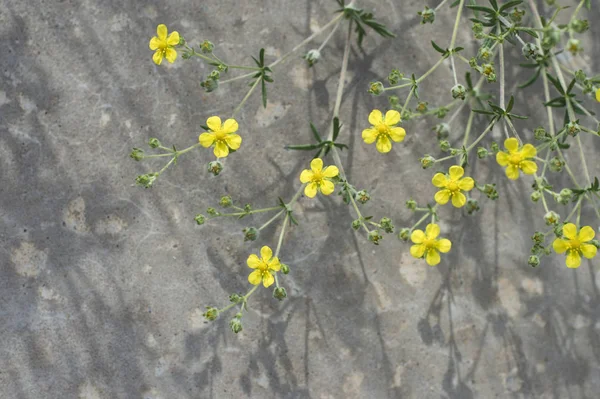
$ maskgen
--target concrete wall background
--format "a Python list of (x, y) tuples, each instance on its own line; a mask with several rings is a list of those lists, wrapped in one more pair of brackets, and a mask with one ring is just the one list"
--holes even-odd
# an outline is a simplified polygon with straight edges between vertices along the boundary
[[(271, 61), (327, 22), (337, 5), (332, 1), (113, 1), (109, 0), (31, 1), (2, 0), (0, 10), (0, 265), (0, 397), (7, 398), (384, 398), (489, 398), (493, 397), (594, 398), (600, 390), (600, 271), (589, 261), (576, 271), (566, 269), (563, 257), (550, 257), (536, 270), (526, 265), (530, 236), (543, 225), (541, 209), (530, 212), (528, 179), (509, 184), (493, 161), (478, 162), (473, 177), (497, 183), (501, 196), (497, 202), (482, 200), (482, 211), (469, 218), (447, 207), (442, 210), (444, 234), (453, 240), (453, 249), (435, 269), (411, 258), (407, 248), (391, 235), (377, 248), (349, 229), (353, 214), (338, 198), (301, 199), (295, 211), (301, 226), (287, 231), (281, 257), (293, 270), (284, 280), (290, 298), (279, 304), (268, 290), (260, 290), (251, 298), (252, 311), (244, 316), (244, 331), (236, 336), (227, 329), (228, 315), (213, 324), (204, 324), (201, 314), (205, 305), (224, 305), (229, 293), (248, 290), (246, 258), (265, 244), (275, 247), (278, 231), (273, 225), (255, 243), (242, 243), (241, 229), (251, 221), (228, 221), (197, 227), (192, 217), (228, 193), (241, 202), (269, 207), (279, 195), (288, 199), (299, 185), (297, 177), (312, 155), (286, 152), (283, 145), (310, 141), (309, 120), (324, 131), (333, 105), (344, 41), (342, 28), (325, 51), (323, 61), (309, 71), (299, 59), (275, 71), (268, 109), (263, 110), (258, 95), (251, 98), (237, 118), (244, 141), (241, 151), (226, 160), (227, 170), (216, 180), (204, 171), (213, 154), (205, 150), (187, 154), (150, 191), (131, 185), (136, 175), (160, 168), (161, 162), (134, 163), (128, 156), (132, 146), (143, 146), (150, 136), (181, 147), (195, 143), (207, 116), (228, 116), (243, 95), (244, 82), (205, 95), (198, 83), (207, 70), (200, 62), (178, 62), (172, 66), (154, 67), (147, 44), (160, 22), (194, 42), (213, 40), (222, 59), (244, 64), (264, 46)], [(364, 209), (367, 214), (392, 217), (397, 227), (415, 222), (403, 205), (406, 198), (432, 199), (431, 173), (421, 170), (417, 158), (437, 148), (430, 129), (436, 119), (410, 121), (406, 140), (385, 157), (359, 139), (370, 109), (387, 107), (386, 97), (371, 98), (365, 91), (369, 80), (383, 80), (391, 68), (422, 74), (438, 59), (428, 42), (447, 43), (455, 15), (447, 11), (439, 13), (435, 25), (420, 26), (416, 15), (424, 1), (360, 1), (399, 36), (386, 41), (369, 33), (363, 49), (352, 48), (346, 93), (342, 105), (343, 139), (351, 148), (343, 157), (350, 180), (375, 197)], [(451, 70), (445, 65), (422, 90), (424, 98), (434, 104), (450, 102)], [(516, 96), (519, 110), (543, 122), (538, 88)], [(598, 41), (585, 42), (587, 64), (597, 72)], [(458, 35), (470, 55), (475, 49), (466, 26)], [(588, 140), (588, 160), (600, 150), (598, 141)], [(593, 23), (588, 38), (600, 38), (600, 29)], [(258, 226), (268, 218), (251, 219)], [(597, 21), (598, 9), (587, 17)], [(536, 127), (526, 121), (517, 128)], [(600, 167), (589, 164), (596, 176)]]

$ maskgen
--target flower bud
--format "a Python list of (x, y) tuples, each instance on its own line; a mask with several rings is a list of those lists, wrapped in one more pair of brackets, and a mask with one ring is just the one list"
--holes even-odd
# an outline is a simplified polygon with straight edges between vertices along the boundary
[(543, 244), (545, 240), (545, 236), (542, 232), (536, 231), (532, 237), (531, 236), (532, 241), (536, 244)]
[(232, 331), (237, 334), (238, 333), (243, 330), (243, 328), (241, 320), (242, 315), (243, 314), (239, 313), (230, 321), (229, 325)]
[(205, 222), (205, 216), (201, 214), (197, 214), (194, 219), (198, 225), (203, 225)]
[(208, 79), (217, 80), (219, 80), (220, 76), (220, 71), (218, 70), (212, 70), (208, 76)]
[(397, 69), (393, 69), (388, 76), (388, 80), (391, 85), (395, 85), (399, 83), (400, 80), (403, 79), (404, 75)]
[(489, 199), (494, 200), (498, 198), (498, 194), (496, 189), (495, 188), (495, 184), (485, 184), (481, 190)]
[(600, 241), (595, 239), (590, 241), (589, 240), (589, 244), (593, 245), (598, 249), (600, 249)]
[(481, 60), (485, 62), (489, 61), (491, 57), (493, 54), (492, 50), (488, 47), (487, 46), (483, 46), (479, 48), (478, 52), (478, 56)]
[(362, 225), (362, 221), (360, 219), (356, 219), (355, 221), (354, 219), (351, 225), (354, 230), (358, 230)]
[(281, 269), (280, 269), (283, 274), (286, 275), (288, 274), (290, 270), (288, 265), (287, 264), (281, 263)]
[(421, 18), (421, 24), (431, 23), (432, 24), (435, 20), (435, 10), (425, 6), (424, 10), (417, 13)]
[(580, 83), (584, 83), (587, 79), (587, 75), (586, 74), (583, 70), (580, 69), (576, 71), (574, 76), (575, 76), (576, 81)]
[(454, 99), (459, 99), (464, 100), (466, 96), (466, 88), (461, 84), (457, 84), (452, 88), (451, 92)]
[(546, 130), (542, 127), (541, 126), (534, 129), (534, 136), (536, 140), (541, 141), (546, 139), (548, 135)]
[(449, 141), (445, 140), (441, 140), (440, 142), (439, 140), (439, 146), (441, 150), (441, 151), (446, 152), (450, 150), (451, 148)]
[(232, 293), (234, 294), (230, 294), (229, 298), (230, 302), (234, 303), (238, 303), (244, 300), (243, 296), (240, 295), (236, 293)]
[(475, 199), (470, 198), (467, 200), (466, 207), (467, 213), (470, 215), (480, 210), (480, 208), (477, 200)]
[(221, 162), (219, 161), (212, 161), (208, 163), (208, 172), (212, 173), (215, 176), (219, 175), (223, 169), (223, 166)]
[(537, 191), (532, 192), (530, 198), (532, 202), (537, 202), (541, 199), (542, 195), (541, 192), (536, 190)]
[(449, 108), (441, 106), (441, 107), (438, 108), (435, 114), (437, 118), (441, 119), (445, 117), (448, 113), (449, 112)]
[(578, 121), (572, 122), (574, 121), (571, 121), (565, 125), (565, 127), (567, 131), (568, 134), (574, 137), (581, 131), (581, 127), (578, 123)]
[(180, 36), (179, 41), (177, 45), (180, 46), (182, 46), (186, 44), (186, 41), (183, 36)]
[(489, 83), (494, 82), (496, 82), (496, 76), (495, 69), (493, 63), (485, 63), (487, 64), (482, 64), (481, 68), (481, 72), (486, 78)]
[(534, 43), (526, 43), (522, 48), (522, 54), (526, 57), (524, 58), (530, 59), (530, 58), (534, 59), (538, 56), (539, 56), (543, 55), (539, 47)]
[(398, 238), (401, 240), (407, 242), (410, 237), (410, 229), (406, 228), (401, 228), (398, 234)]
[(256, 228), (252, 227), (247, 227), (242, 230), (244, 234), (244, 241), (254, 241), (258, 238), (259, 234), (259, 232)]
[(581, 20), (575, 19), (571, 22), (570, 26), (572, 30), (579, 34), (583, 33), (589, 29), (589, 24), (588, 20)]
[(273, 297), (278, 300), (281, 301), (287, 297), (287, 293), (284, 287), (276, 287), (273, 291)]
[(365, 190), (361, 190), (357, 192), (355, 197), (358, 203), (364, 204), (370, 200), (370, 194)]
[(212, 52), (214, 48), (214, 44), (211, 42), (207, 40), (204, 40), (200, 45), (200, 49), (202, 53), (207, 54)]
[(570, 200), (573, 194), (572, 190), (567, 188), (565, 188), (561, 190), (559, 194), (560, 196), (565, 198), (568, 200)]
[(483, 159), (487, 157), (488, 155), (489, 154), (487, 149), (483, 147), (478, 147), (477, 151), (477, 155), (479, 159)]
[(159, 147), (160, 145), (161, 147), (161, 142), (156, 138), (150, 138), (148, 143), (149, 147), (153, 148), (154, 149)]
[(555, 156), (549, 160), (549, 169), (553, 172), (561, 172), (565, 164), (562, 160)]
[(311, 67), (318, 62), (321, 56), (319, 50), (315, 49), (310, 49), (303, 58), (307, 61), (309, 67)]
[(528, 261), (529, 266), (534, 267), (535, 267), (539, 266), (540, 262), (540, 261), (539, 257), (535, 255), (530, 255)]
[(554, 233), (557, 238), (562, 238), (563, 234), (563, 229), (564, 223), (557, 223), (554, 227)]
[(383, 237), (379, 232), (378, 230), (373, 230), (369, 232), (368, 239), (370, 241), (374, 243), (372, 244), (379, 245), (379, 242)]
[(553, 211), (550, 211), (545, 214), (544, 219), (546, 223), (546, 225), (551, 226), (549, 225), (554, 225), (558, 223), (560, 219), (560, 215)]
[(146, 174), (137, 176), (136, 181), (137, 184), (146, 188), (150, 188), (153, 184), (158, 176), (158, 174), (156, 173), (150, 173)]
[(384, 217), (380, 220), (380, 223), (379, 223), (381, 227), (385, 232), (390, 234), (393, 233), (395, 228), (390, 218)]
[(388, 97), (388, 100), (391, 108), (396, 108), (400, 106), (399, 101), (400, 103), (400, 99), (396, 95), (392, 95)]
[(435, 125), (433, 129), (436, 133), (436, 136), (438, 140), (443, 140), (448, 138), (450, 131), (450, 127), (448, 123), (441, 123), (436, 125)]
[(210, 207), (208, 208), (207, 209), (207, 213), (210, 215), (208, 216), (216, 217), (214, 216), (219, 216), (220, 214), (215, 208)]
[(566, 49), (569, 51), (574, 55), (578, 55), (577, 54), (584, 51), (581, 45), (581, 40), (572, 38), (568, 41)]
[(252, 209), (252, 207), (250, 203), (246, 204), (244, 206), (244, 211), (246, 212), (250, 212)]
[(218, 80), (210, 79), (210, 78), (200, 83), (201, 87), (203, 87), (204, 88), (206, 92), (210, 92), (215, 91), (218, 87)]
[(429, 155), (426, 155), (422, 158), (420, 158), (420, 162), (423, 169), (425, 169), (429, 168), (434, 165), (436, 159)]
[(483, 29), (484, 31), (483, 26), (481, 23), (477, 22), (473, 24), (472, 29), (473, 32), (476, 39), (482, 39), (484, 34)]
[(369, 88), (368, 92), (376, 96), (380, 95), (384, 91), (384, 87), (382, 83), (380, 82), (371, 82), (369, 86)]
[(490, 152), (493, 154), (495, 154), (499, 152), (499, 147), (497, 143), (496, 142), (492, 142), (492, 144), (490, 146)]
[(144, 151), (141, 149), (137, 148), (133, 148), (132, 152), (130, 154), (130, 158), (134, 159), (135, 161), (139, 161), (143, 159), (144, 157)]
[(415, 200), (411, 199), (410, 199), (406, 201), (406, 208), (411, 209), (409, 210), (415, 211), (417, 207), (417, 202)]
[(427, 102), (422, 101), (417, 104), (416, 111), (420, 113), (424, 113), (427, 112), (428, 108), (428, 102)]
[(207, 309), (205, 313), (203, 313), (203, 315), (207, 321), (213, 321), (217, 319), (219, 314), (219, 310), (216, 308), (207, 306)]
[(517, 8), (518, 7), (515, 7), (512, 12), (509, 13), (509, 16), (511, 20), (514, 24), (519, 24), (525, 14), (525, 11)]
[(220, 198), (219, 205), (224, 208), (228, 208), (228, 207), (232, 206), (232, 200), (231, 196), (227, 195)]

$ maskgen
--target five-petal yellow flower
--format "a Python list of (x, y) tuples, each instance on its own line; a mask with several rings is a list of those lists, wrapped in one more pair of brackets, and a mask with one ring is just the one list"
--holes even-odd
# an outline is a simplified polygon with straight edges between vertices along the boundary
[(508, 152), (508, 153), (501, 151), (497, 153), (496, 158), (499, 165), (506, 166), (506, 176), (512, 180), (516, 180), (519, 176), (519, 170), (522, 170), (526, 174), (530, 175), (535, 173), (537, 170), (537, 164), (533, 161), (529, 160), (537, 156), (537, 150), (532, 144), (526, 144), (521, 148), (519, 150), (519, 141), (515, 138), (510, 138), (505, 140), (504, 145)]
[(235, 150), (239, 149), (242, 141), (241, 136), (235, 133), (238, 129), (238, 123), (233, 119), (227, 119), (222, 125), (221, 120), (218, 116), (213, 116), (208, 118), (206, 124), (211, 131), (203, 133), (199, 136), (199, 142), (203, 147), (207, 148), (214, 144), (214, 155), (218, 158), (225, 158), (229, 153), (230, 149)]
[(372, 126), (372, 127), (362, 131), (362, 137), (365, 143), (370, 144), (376, 141), (376, 148), (381, 153), (386, 153), (390, 151), (392, 147), (390, 139), (396, 142), (400, 142), (404, 140), (406, 133), (404, 128), (394, 126), (401, 121), (401, 116), (399, 112), (394, 110), (387, 111), (384, 118), (382, 112), (376, 109), (371, 112), (368, 119)]
[(594, 230), (589, 226), (582, 227), (578, 234), (576, 225), (572, 223), (568, 223), (564, 225), (562, 230), (564, 238), (556, 238), (553, 243), (553, 247), (556, 253), (561, 254), (566, 252), (566, 266), (570, 268), (578, 268), (581, 263), (581, 255), (589, 259), (593, 258), (597, 252), (597, 247), (589, 242), (594, 238), (595, 234)]
[(258, 285), (262, 281), (264, 287), (268, 287), (273, 284), (275, 280), (273, 274), (269, 271), (279, 271), (281, 267), (278, 257), (273, 257), (273, 251), (267, 246), (263, 246), (260, 251), (261, 259), (255, 254), (250, 255), (247, 260), (247, 265), (254, 270), (248, 277), (249, 282), (254, 285)]
[(328, 179), (338, 175), (339, 171), (337, 167), (333, 165), (328, 166), (323, 169), (323, 162), (321, 158), (316, 158), (311, 161), (311, 170), (306, 169), (301, 172), (300, 179), (301, 183), (308, 183), (305, 188), (304, 192), (307, 197), (311, 198), (315, 197), (318, 191), (325, 195), (330, 195), (334, 190), (334, 183)]
[(154, 51), (153, 60), (157, 66), (162, 63), (163, 58), (166, 58), (168, 62), (173, 63), (177, 57), (177, 52), (173, 47), (179, 43), (180, 39), (179, 33), (176, 31), (167, 36), (168, 32), (166, 25), (160, 24), (157, 28), (157, 36), (155, 36), (150, 40), (149, 45), (150, 49)]
[(434, 266), (440, 263), (440, 257), (439, 252), (446, 253), (450, 251), (451, 247), (451, 241), (445, 238), (437, 239), (440, 232), (440, 227), (436, 224), (427, 224), (425, 232), (418, 229), (413, 231), (411, 235), (411, 240), (415, 245), (411, 246), (410, 251), (411, 255), (416, 258), (422, 258), (424, 257), (428, 265)]
[(437, 173), (433, 176), (432, 181), (433, 185), (442, 189), (435, 194), (434, 198), (436, 202), (442, 205), (446, 204), (451, 197), (453, 206), (459, 208), (464, 206), (467, 200), (462, 191), (469, 191), (473, 189), (474, 185), (474, 180), (470, 177), (462, 177), (464, 174), (464, 169), (460, 166), (455, 165), (450, 167), (448, 175), (441, 173)]

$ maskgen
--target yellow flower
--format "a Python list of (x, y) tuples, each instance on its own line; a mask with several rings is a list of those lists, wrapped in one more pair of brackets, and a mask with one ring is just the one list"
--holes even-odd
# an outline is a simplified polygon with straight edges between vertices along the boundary
[(153, 57), (153, 61), (159, 66), (162, 62), (163, 58), (166, 58), (170, 63), (174, 62), (177, 56), (177, 52), (173, 47), (177, 45), (180, 40), (179, 33), (176, 31), (167, 36), (168, 32), (166, 25), (160, 24), (157, 28), (157, 36), (154, 36), (150, 41), (149, 46), (151, 50), (155, 51)]
[(595, 93), (595, 97), (598, 102), (600, 102), (600, 88), (598, 88)]
[(519, 169), (529, 175), (534, 174), (537, 170), (537, 164), (529, 159), (534, 158), (537, 154), (536, 148), (530, 144), (526, 144), (519, 150), (519, 141), (515, 138), (510, 138), (505, 140), (504, 145), (508, 152), (508, 153), (501, 151), (497, 153), (496, 159), (499, 165), (503, 166), (507, 166), (506, 171), (507, 177), (512, 180), (516, 180), (519, 176)]
[(464, 174), (464, 169), (460, 166), (455, 165), (450, 167), (448, 176), (442, 173), (438, 173), (433, 176), (432, 181), (433, 185), (442, 189), (435, 194), (434, 198), (436, 202), (442, 205), (446, 204), (451, 197), (453, 206), (459, 208), (464, 206), (467, 200), (462, 191), (469, 191), (473, 189), (474, 185), (474, 180), (470, 177), (462, 177)]
[(267, 246), (263, 246), (260, 252), (261, 258), (254, 254), (250, 255), (247, 260), (247, 264), (250, 268), (255, 269), (248, 277), (249, 282), (254, 285), (258, 285), (262, 280), (264, 287), (268, 287), (273, 284), (275, 280), (273, 275), (271, 274), (271, 270), (276, 272), (280, 270), (281, 266), (279, 259), (273, 256), (272, 250)]
[(382, 112), (378, 110), (374, 110), (370, 113), (368, 121), (374, 126), (370, 128), (363, 130), (362, 137), (365, 143), (370, 144), (376, 141), (376, 148), (381, 153), (386, 153), (390, 151), (392, 147), (390, 139), (395, 142), (399, 142), (403, 141), (406, 134), (405, 129), (394, 126), (399, 123), (401, 119), (400, 112), (393, 110), (386, 111), (385, 117), (383, 117)]
[(564, 225), (562, 230), (564, 238), (556, 238), (553, 243), (553, 247), (556, 253), (561, 254), (566, 252), (566, 266), (570, 268), (576, 268), (580, 266), (581, 262), (581, 255), (589, 259), (593, 258), (597, 252), (597, 247), (589, 242), (594, 238), (595, 234), (594, 230), (589, 226), (582, 227), (578, 234), (576, 225), (572, 223), (568, 223)]
[(433, 266), (439, 264), (440, 260), (439, 252), (446, 253), (450, 251), (451, 247), (451, 241), (447, 239), (436, 239), (440, 232), (440, 227), (436, 224), (428, 224), (424, 233), (422, 230), (414, 230), (411, 235), (411, 240), (415, 245), (411, 246), (410, 251), (411, 255), (416, 258), (423, 258), (424, 256), (428, 265)]
[(306, 169), (301, 172), (300, 179), (301, 183), (308, 183), (305, 188), (304, 192), (307, 197), (311, 198), (315, 197), (318, 191), (325, 195), (330, 195), (334, 190), (334, 183), (328, 178), (332, 178), (338, 175), (339, 171), (337, 167), (333, 165), (328, 166), (323, 169), (323, 162), (321, 158), (316, 158), (311, 161), (311, 170)]
[(222, 125), (221, 120), (218, 116), (213, 116), (208, 118), (206, 124), (211, 131), (203, 133), (199, 136), (199, 142), (203, 147), (207, 148), (215, 144), (214, 149), (214, 154), (217, 158), (221, 158), (225, 157), (229, 154), (229, 150), (236, 150), (240, 147), (242, 140), (241, 136), (235, 133), (238, 129), (238, 123), (233, 119), (227, 119)]

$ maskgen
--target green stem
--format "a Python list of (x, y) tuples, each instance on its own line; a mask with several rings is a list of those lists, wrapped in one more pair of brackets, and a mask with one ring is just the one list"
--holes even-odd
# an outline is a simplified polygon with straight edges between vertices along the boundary
[(285, 210), (283, 209), (279, 212), (265, 223), (260, 227), (259, 226), (258, 231), (260, 231), (265, 228), (280, 216)]
[(232, 114), (231, 118), (233, 118), (250, 96), (253, 91), (257, 86), (261, 79), (262, 78), (256, 78), (255, 82), (254, 83), (251, 87), (246, 95), (242, 100), (239, 105), (235, 108)]

